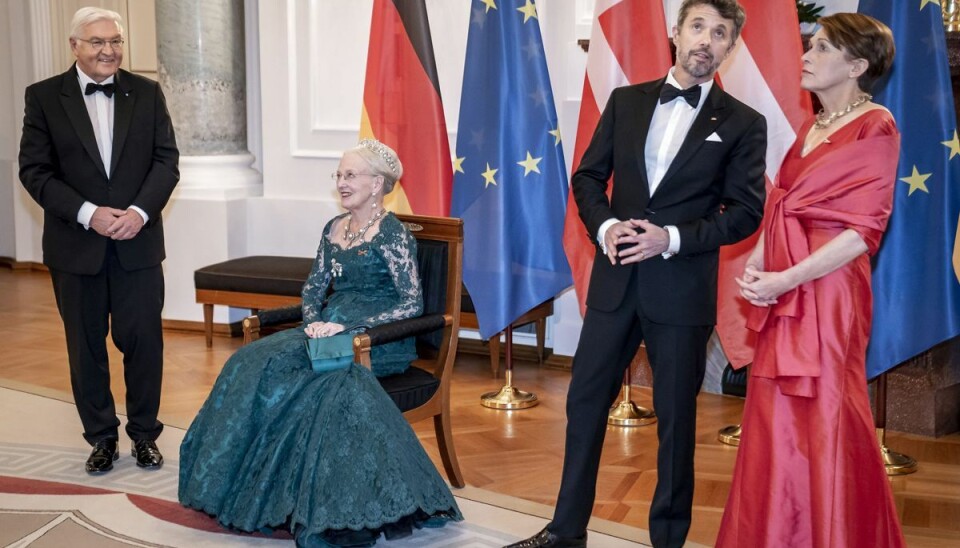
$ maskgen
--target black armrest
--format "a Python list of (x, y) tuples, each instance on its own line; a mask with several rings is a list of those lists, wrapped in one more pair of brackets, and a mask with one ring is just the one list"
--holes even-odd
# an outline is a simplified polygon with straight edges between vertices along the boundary
[(448, 321), (444, 314), (429, 314), (423, 316), (395, 321), (368, 329), (365, 333), (369, 337), (371, 346), (376, 346), (413, 336), (431, 332), (444, 327)]
[(268, 309), (259, 311), (256, 315), (259, 319), (261, 327), (266, 327), (301, 321), (302, 319), (302, 309), (301, 305), (292, 305), (287, 307)]

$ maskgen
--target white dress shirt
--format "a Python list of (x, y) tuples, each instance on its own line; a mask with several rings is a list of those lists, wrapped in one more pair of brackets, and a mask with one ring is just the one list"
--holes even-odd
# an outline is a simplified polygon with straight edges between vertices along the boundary
[[(692, 107), (682, 97), (678, 97), (667, 103), (661, 104), (658, 98), (650, 124), (644, 149), (645, 161), (650, 196), (653, 196), (680, 148), (712, 88), (713, 80), (700, 84), (701, 90), (700, 98), (696, 107)], [(668, 232), (669, 238), (668, 250), (661, 255), (666, 259), (671, 257), (680, 250), (680, 236), (676, 226), (667, 225), (663, 227)], [(604, 238), (607, 229), (621, 220), (611, 217), (600, 226), (597, 237), (602, 249), (606, 252)], [(672, 73), (676, 70), (671, 68), (666, 78), (665, 84), (672, 85), (679, 89), (683, 89)]]
[[(97, 92), (90, 95), (85, 95), (85, 90), (88, 83), (97, 83), (77, 66), (78, 80), (85, 104), (94, 132), (99, 152), (109, 179), (112, 156), (112, 150), (114, 119), (114, 97), (107, 97), (103, 92)], [(87, 230), (94, 213), (98, 206), (86, 200), (78, 212), (77, 221)], [(131, 204), (130, 208), (136, 211), (146, 223), (149, 217), (141, 208)], [(99, 84), (106, 84), (114, 83), (114, 76), (110, 76)]]

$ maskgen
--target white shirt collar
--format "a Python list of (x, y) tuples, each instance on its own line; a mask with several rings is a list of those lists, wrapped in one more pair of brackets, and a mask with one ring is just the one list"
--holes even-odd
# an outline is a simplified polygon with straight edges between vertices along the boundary
[[(79, 65), (76, 65), (77, 75), (78, 73), (78, 79), (82, 90), (85, 90), (87, 83), (96, 83), (91, 77), (86, 74), (80, 69)], [(105, 84), (114, 83), (115, 75), (111, 75), (99, 84)]]

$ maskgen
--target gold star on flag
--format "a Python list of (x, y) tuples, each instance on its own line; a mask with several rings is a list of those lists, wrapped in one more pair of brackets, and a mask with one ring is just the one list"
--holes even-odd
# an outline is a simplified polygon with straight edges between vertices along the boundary
[(497, 7), (495, 3), (495, 0), (481, 0), (482, 3), (486, 5), (486, 8), (485, 13), (489, 12), (490, 9), (497, 9)]
[(925, 174), (920, 174), (916, 166), (914, 164), (911, 176), (898, 179), (906, 183), (911, 187), (908, 193), (908, 196), (912, 195), (917, 189), (929, 194), (929, 190), (924, 182), (933, 174), (929, 173)]
[(453, 163), (453, 171), (457, 172), (464, 173), (462, 165), (466, 157), (455, 157)]
[(485, 181), (485, 185), (484, 188), (487, 188), (491, 184), (496, 186), (497, 184), (496, 180), (494, 179), (494, 175), (497, 173), (498, 169), (492, 169), (489, 165), (489, 163), (486, 163), (486, 171), (482, 173)]
[(537, 14), (536, 7), (530, 0), (526, 0), (525, 5), (516, 10), (524, 14), (524, 24), (531, 18), (538, 19)]
[(949, 148), (950, 150), (950, 155), (948, 159), (951, 159), (956, 156), (960, 154), (960, 139), (956, 130), (955, 129), (953, 136), (951, 140), (941, 142), (941, 144)]
[(559, 145), (561, 141), (561, 136), (559, 128), (556, 129), (548, 131), (549, 134), (555, 137), (555, 145)]
[(939, 0), (921, 0), (920, 10), (921, 10), (928, 4), (934, 4), (940, 7), (941, 5)]
[(532, 172), (541, 173), (538, 167), (539, 162), (542, 161), (542, 157), (538, 158), (533, 158), (528, 150), (526, 154), (526, 159), (516, 163), (519, 165), (523, 166), (525, 170), (524, 175), (525, 176)]

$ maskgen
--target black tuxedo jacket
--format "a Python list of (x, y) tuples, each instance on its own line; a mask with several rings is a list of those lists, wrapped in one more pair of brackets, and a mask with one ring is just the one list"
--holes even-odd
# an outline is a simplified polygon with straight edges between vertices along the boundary
[[(613, 91), (592, 139), (571, 182), (581, 218), (593, 243), (600, 225), (608, 219), (645, 219), (659, 226), (676, 225), (680, 235), (680, 250), (673, 258), (652, 257), (635, 265), (611, 265), (598, 244), (586, 305), (602, 311), (612, 311), (626, 298), (638, 298), (642, 312), (653, 322), (675, 325), (711, 325), (715, 324), (719, 247), (746, 238), (760, 226), (765, 195), (766, 123), (764, 117), (714, 85), (677, 154), (652, 198), (649, 191), (644, 151), (648, 131), (664, 79), (620, 88)], [(634, 268), (638, 277), (638, 295), (624, 295)], [(606, 195), (609, 177), (615, 176), (611, 198)]]
[(24, 123), (19, 156), (19, 175), (23, 185), (44, 210), (43, 252), (44, 263), (52, 269), (75, 274), (97, 274), (103, 265), (108, 239), (77, 223), (77, 214), (84, 201), (120, 209), (135, 205), (147, 213), (149, 221), (133, 239), (116, 242), (116, 250), (121, 266), (128, 271), (158, 265), (165, 257), (161, 213), (179, 178), (177, 149), (171, 120), (159, 84), (121, 69), (115, 76), (114, 123), (111, 166), (104, 166), (97, 145), (91, 120), (86, 109), (75, 66), (65, 73), (31, 85), (26, 89)]

